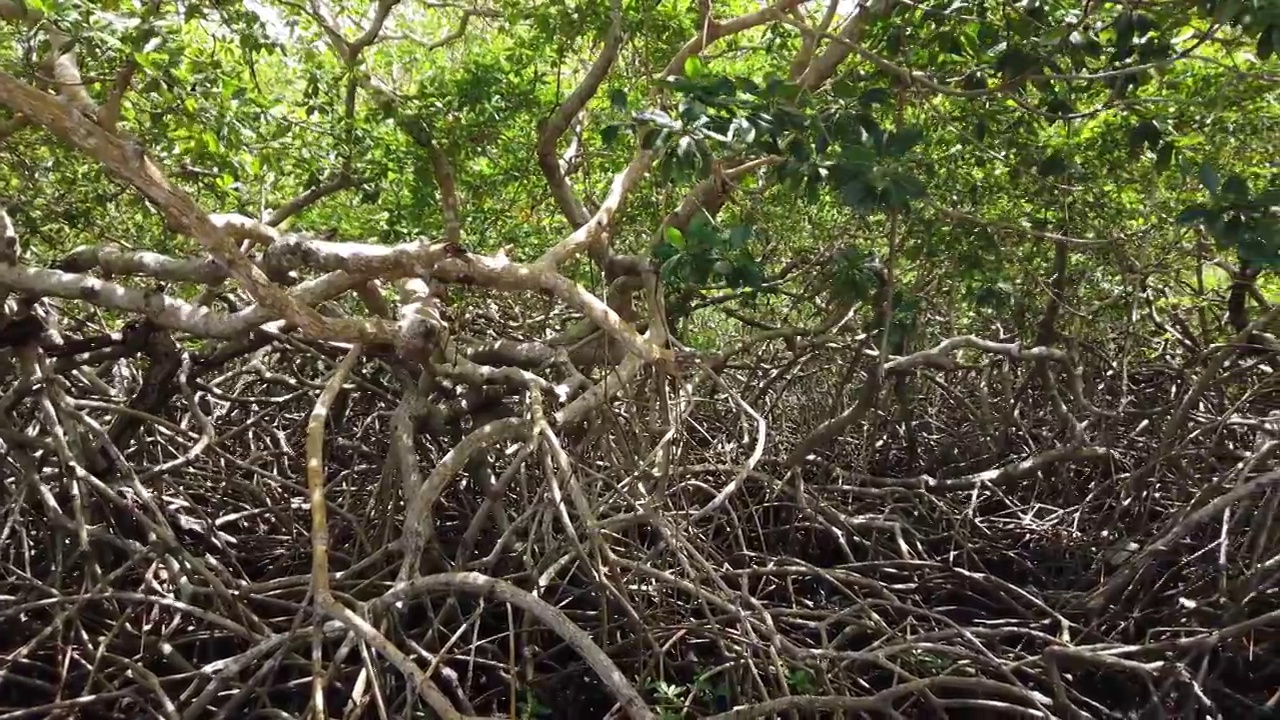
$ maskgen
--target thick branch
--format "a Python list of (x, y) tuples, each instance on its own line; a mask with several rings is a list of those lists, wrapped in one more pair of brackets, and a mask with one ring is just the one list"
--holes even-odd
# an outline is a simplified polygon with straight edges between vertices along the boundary
[(376, 41), (391, 11), (401, 0), (378, 0), (373, 18), (368, 28), (355, 41), (348, 41), (335, 20), (331, 18), (323, 4), (317, 0), (311, 0), (309, 13), (321, 27), (344, 64), (350, 67), (355, 65), (364, 49)]
[[(85, 275), (24, 266), (7, 266), (0, 263), (0, 284), (20, 293), (44, 297), (50, 296), (83, 301), (101, 307), (143, 315), (159, 326), (184, 332), (200, 337), (230, 339), (241, 337), (255, 328), (277, 319), (278, 315), (258, 304), (228, 315), (155, 292), (146, 292)], [(299, 285), (290, 292), (291, 301), (310, 306), (337, 296), (359, 285), (361, 281), (343, 272), (334, 272)]]
[(583, 251), (602, 245), (616, 215), (620, 210), (626, 196), (647, 173), (655, 156), (653, 151), (640, 151), (624, 171), (615, 176), (608, 194), (594, 216), (570, 235), (546, 252), (537, 260), (537, 264), (552, 268), (558, 267)]
[(434, 245), (414, 243), (393, 248), (353, 243), (336, 243), (295, 237), (277, 242), (268, 251), (268, 268), (275, 262), (289, 268), (303, 266), (324, 270), (344, 270), (360, 277), (429, 276), (437, 280), (484, 286), (503, 291), (533, 291), (549, 294), (584, 314), (587, 318), (648, 362), (665, 363), (671, 360), (669, 351), (641, 338), (637, 331), (604, 302), (581, 286), (543, 263), (523, 264), (471, 253), (460, 257), (450, 244)]
[[(735, 182), (755, 171), (775, 165), (785, 160), (779, 156), (767, 156), (742, 163), (717, 173), (699, 182), (686, 194), (679, 207), (665, 218), (663, 225), (673, 227), (685, 231), (699, 210), (704, 210), (713, 217), (722, 206)], [(661, 233), (656, 233), (654, 242), (660, 242)]]
[[(440, 281), (484, 286), (507, 292), (530, 291), (551, 295), (580, 312), (629, 350), (648, 362), (663, 364), (671, 360), (670, 351), (644, 338), (610, 306), (578, 284), (548, 267), (536, 264), (522, 264), (475, 254), (458, 255), (458, 249), (450, 244), (410, 243), (395, 247), (324, 241), (301, 235), (285, 235), (271, 245), (264, 255), (263, 265), (272, 277), (283, 277), (302, 267), (339, 274), (325, 280), (324, 291), (334, 288), (352, 289), (364, 280), (430, 277)], [(217, 313), (160, 295), (150, 295), (83, 275), (20, 266), (0, 267), (0, 282), (17, 290), (82, 300), (101, 306), (145, 314), (162, 327), (181, 329), (207, 337), (222, 337), (233, 328), (222, 326)], [(217, 276), (207, 265), (146, 253), (115, 253), (105, 251), (116, 269), (145, 270), (154, 277), (217, 280)], [(78, 268), (104, 259), (104, 251), (79, 250), (68, 261)], [(236, 314), (261, 323), (277, 318), (264, 306)], [(290, 296), (290, 300), (318, 295), (318, 288)], [(391, 342), (402, 334), (396, 329), (381, 341)]]
[(98, 106), (89, 94), (80, 72), (73, 41), (65, 32), (45, 20), (43, 12), (27, 8), (25, 3), (8, 0), (0, 0), (0, 18), (9, 22), (22, 24), (29, 28), (42, 30), (49, 41), (49, 51), (44, 60), (46, 70), (52, 78), (55, 92), (77, 110), (91, 118), (98, 119)]
[(74, 249), (54, 265), (55, 270), (71, 273), (86, 273), (99, 268), (106, 276), (144, 276), (168, 282), (182, 282), (215, 285), (223, 282), (229, 277), (225, 267), (213, 259), (196, 257), (179, 259), (148, 251), (124, 251), (114, 245), (85, 245)]

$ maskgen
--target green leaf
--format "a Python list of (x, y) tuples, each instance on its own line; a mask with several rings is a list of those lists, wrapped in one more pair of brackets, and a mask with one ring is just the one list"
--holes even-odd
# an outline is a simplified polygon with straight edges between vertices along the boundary
[(1162, 138), (1162, 132), (1158, 124), (1152, 120), (1147, 119), (1137, 124), (1130, 133), (1129, 138), (1129, 145), (1131, 149), (1135, 150), (1145, 145), (1155, 149), (1159, 144)]
[(1175, 219), (1175, 223), (1182, 225), (1191, 225), (1201, 223), (1206, 221), (1215, 215), (1213, 211), (1203, 206), (1197, 205), (1191, 205), (1181, 211)]
[(1010, 289), (1002, 284), (990, 284), (979, 288), (975, 294), (975, 304), (981, 307), (989, 309), (999, 309), (1005, 307), (1011, 298), (1011, 294)]
[(846, 100), (852, 100), (859, 96), (858, 90), (860, 86), (850, 76), (846, 75), (832, 84), (831, 91), (833, 96), (839, 99)]
[(821, 156), (825, 155), (830, 148), (831, 140), (829, 136), (824, 132), (818, 132), (814, 142), (814, 151), (816, 155)]
[(872, 106), (889, 102), (893, 97), (892, 93), (888, 88), (880, 87), (872, 87), (863, 92), (858, 100), (860, 104), (866, 106)]
[(1247, 227), (1245, 222), (1240, 216), (1232, 216), (1211, 230), (1223, 246), (1233, 248), (1238, 248), (1246, 237)]
[(671, 226), (667, 226), (664, 231), (666, 242), (673, 247), (683, 251), (686, 246), (685, 238), (682, 232), (677, 228)]
[(750, 288), (759, 292), (765, 280), (764, 268), (753, 258), (745, 257), (736, 264), (735, 273), (738, 286)]
[(704, 73), (705, 67), (703, 62), (700, 57), (693, 55), (684, 60), (684, 72), (687, 77), (694, 79), (701, 77)]
[(601, 141), (608, 146), (615, 144), (622, 130), (622, 125), (618, 124), (611, 124), (602, 128), (600, 132)]
[(707, 115), (707, 106), (698, 99), (688, 98), (681, 103), (680, 114), (682, 120), (688, 125), (692, 125)]
[(674, 92), (684, 95), (692, 94), (698, 92), (701, 87), (700, 83), (684, 75), (672, 75), (667, 78), (665, 82)]
[(1006, 80), (1012, 80), (1027, 73), (1035, 70), (1038, 64), (1042, 63), (1041, 59), (1017, 46), (1010, 46), (998, 58), (995, 66)]
[(786, 144), (787, 151), (791, 158), (799, 162), (806, 162), (810, 160), (812, 156), (810, 152), (809, 144), (805, 138), (798, 135), (792, 137)]
[(619, 88), (611, 91), (609, 96), (611, 106), (614, 110), (623, 111), (627, 110), (628, 100), (628, 96), (625, 90)]
[(745, 248), (752, 235), (752, 228), (750, 225), (740, 224), (732, 227), (729, 234), (729, 245), (734, 249), (740, 249)]
[(891, 133), (886, 140), (886, 149), (889, 155), (895, 157), (901, 157), (923, 140), (925, 134), (919, 128), (909, 127)]
[(1207, 190), (1214, 195), (1218, 193), (1220, 186), (1220, 179), (1218, 174), (1211, 164), (1206, 161), (1200, 166), (1198, 173), (1198, 178)]
[(794, 87), (781, 77), (774, 73), (769, 73), (765, 79), (765, 83), (762, 89), (764, 97), (777, 100), (784, 99), (790, 94), (789, 86)]
[(702, 82), (701, 93), (705, 98), (719, 102), (725, 100), (731, 100), (738, 94), (738, 84), (731, 78), (722, 76), (713, 78), (710, 83)]
[(840, 157), (842, 164), (851, 165), (869, 165), (873, 163), (876, 158), (875, 150), (865, 145), (857, 145), (849, 144), (842, 147)]
[(1238, 244), (1237, 251), (1242, 259), (1254, 267), (1271, 269), (1280, 268), (1280, 242), (1273, 237), (1269, 243), (1260, 238), (1250, 238)]
[(915, 176), (904, 174), (896, 174), (886, 183), (883, 193), (883, 198), (888, 206), (895, 209), (906, 210), (910, 208), (910, 201), (923, 196), (926, 191), (923, 183)]
[(981, 70), (975, 69), (964, 75), (961, 79), (960, 84), (962, 89), (968, 91), (983, 90), (988, 87), (988, 82), (985, 74)]
[(1061, 152), (1054, 152), (1039, 163), (1037, 167), (1037, 172), (1043, 177), (1051, 177), (1064, 174), (1067, 170), (1068, 166), (1066, 156)]
[(1280, 187), (1271, 187), (1258, 194), (1253, 200), (1253, 204), (1260, 208), (1267, 208), (1280, 206)]
[(662, 242), (653, 248), (651, 255), (660, 265), (664, 266), (664, 272), (669, 272), (678, 261), (683, 257), (680, 252), (680, 249), (668, 242)]
[(906, 34), (906, 28), (900, 25), (893, 25), (887, 34), (885, 45), (890, 55), (896, 55), (901, 51)]
[(1250, 191), (1247, 181), (1239, 175), (1233, 174), (1226, 179), (1222, 185), (1222, 195), (1226, 198), (1233, 201), (1242, 203), (1247, 202), (1250, 196)]
[(841, 200), (849, 207), (858, 210), (866, 210), (872, 207), (875, 197), (875, 190), (864, 180), (853, 180), (843, 185), (840, 190)]
[(1221, 24), (1226, 24), (1237, 18), (1237, 17), (1244, 8), (1245, 4), (1244, 0), (1225, 0), (1218, 3), (1214, 11), (1214, 21)]
[(1114, 27), (1116, 38), (1115, 45), (1117, 58), (1120, 59), (1127, 56), (1130, 50), (1135, 33), (1133, 14), (1127, 10), (1120, 13), (1115, 22)]
[(815, 691), (816, 687), (813, 674), (805, 668), (799, 668), (791, 670), (788, 679), (789, 684), (797, 694), (810, 694)]
[(645, 150), (652, 150), (664, 144), (669, 135), (669, 131), (664, 129), (660, 130), (651, 127), (649, 128), (644, 128), (641, 134), (641, 148)]
[(1046, 104), (1046, 111), (1059, 116), (1070, 116), (1076, 112), (1075, 108), (1069, 101), (1064, 98), (1059, 97), (1055, 97)]
[(1172, 142), (1166, 140), (1159, 148), (1156, 155), (1155, 166), (1157, 173), (1162, 173), (1170, 168), (1172, 161), (1175, 147)]
[(1155, 22), (1151, 16), (1141, 12), (1137, 12), (1133, 14), (1132, 20), (1135, 34), (1139, 36), (1145, 35), (1151, 31), (1155, 26)]
[(924, 197), (927, 193), (926, 187), (921, 179), (914, 175), (904, 173), (897, 176), (896, 182), (904, 195), (908, 198), (913, 199)]

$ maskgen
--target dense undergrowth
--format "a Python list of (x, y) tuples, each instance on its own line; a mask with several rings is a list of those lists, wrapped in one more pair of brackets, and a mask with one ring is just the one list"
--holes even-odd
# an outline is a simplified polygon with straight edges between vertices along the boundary
[(1280, 711), (1280, 318), (1275, 271), (1280, 267), (1280, 7), (1272, 0), (1171, 2), (746, 0), (421, 3), (382, 1), (0, 0), (0, 568), (0, 720), (23, 718), (849, 718), (1267, 718)]
[[(536, 596), (588, 633), (659, 713), (704, 716), (770, 700), (805, 715), (840, 696), (868, 717), (1125, 717), (1262, 716), (1280, 678), (1274, 619), (1280, 611), (1274, 426), (1280, 388), (1266, 356), (1233, 357), (1198, 394), (1204, 357), (1130, 364), (1125, 385), (1108, 366), (1086, 366), (1088, 411), (1062, 399), (1065, 373), (1041, 386), (1033, 363), (978, 355), (971, 368), (914, 385), (913, 428), (897, 420), (890, 402), (796, 468), (788, 468), (785, 451), (806, 431), (793, 417), (813, 396), (852, 404), (859, 388), (837, 386), (849, 351), (823, 346), (755, 358), (751, 369), (704, 375), (682, 410), (676, 394), (666, 415), (649, 389), (615, 405), (590, 429), (562, 439), (569, 467), (557, 472), (545, 447), (525, 454), (519, 442), (471, 465), (441, 496), (424, 572), (477, 571)], [(307, 644), (321, 635), (330, 708), (359, 705), (354, 716), (377, 717), (373, 697), (386, 698), (391, 716), (403, 716), (402, 677), (345, 640), (340, 626), (316, 624), (309, 600), (311, 558), (301, 437), (329, 366), (342, 359), (334, 348), (261, 338), (252, 354), (218, 365), (179, 368), (145, 415), (110, 477), (80, 483), (57, 460), (67, 429), (50, 416), (107, 428), (124, 410), (67, 374), (41, 389), (10, 389), (5, 494), (4, 705), (103, 716), (164, 711), (202, 697), (212, 718), (304, 712), (309, 702)], [(443, 584), (400, 605), (379, 601), (395, 580), (405, 511), (400, 490), (385, 471), (396, 394), (387, 362), (369, 359), (355, 367), (332, 414), (325, 449), (334, 593), (367, 604), (370, 623), (421, 661), (467, 714), (503, 715), (515, 704), (525, 716), (600, 717), (616, 702), (593, 669), (536, 615)], [(790, 362), (794, 374), (814, 367), (798, 390), (760, 393), (763, 425), (733, 403)], [(451, 449), (445, 438), (419, 437), (424, 473)], [(665, 470), (647, 461), (660, 437), (651, 424), (673, 422)], [(146, 362), (115, 374), (124, 389), (144, 386)], [(1085, 424), (1094, 444), (1073, 443), (1063, 421)], [(589, 518), (568, 498), (581, 493)], [(17, 427), (38, 429), (13, 443)]]

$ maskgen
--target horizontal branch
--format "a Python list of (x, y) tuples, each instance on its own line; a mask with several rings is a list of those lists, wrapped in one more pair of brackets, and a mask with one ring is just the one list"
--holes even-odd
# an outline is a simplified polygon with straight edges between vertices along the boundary
[(1094, 446), (1076, 447), (1067, 446), (1056, 448), (998, 468), (959, 477), (938, 479), (926, 474), (909, 478), (894, 478), (867, 476), (853, 476), (856, 482), (875, 488), (894, 488), (922, 490), (940, 492), (962, 492), (984, 487), (998, 487), (1031, 476), (1052, 465), (1067, 462), (1094, 461), (1110, 457), (1111, 453), (1107, 448)]
[[(298, 300), (325, 295), (314, 302), (336, 296), (368, 280), (430, 277), (438, 281), (482, 286), (505, 292), (536, 292), (552, 296), (576, 310), (646, 362), (664, 364), (671, 362), (671, 351), (643, 338), (635, 328), (590, 291), (544, 264), (517, 264), (504, 258), (468, 253), (453, 243), (414, 242), (392, 247), (360, 243), (323, 241), (305, 234), (282, 235), (266, 249), (262, 262), (268, 276), (279, 279), (302, 267), (331, 273), (322, 294), (313, 288), (290, 298)], [(0, 281), (24, 293), (81, 300), (104, 307), (144, 314), (159, 325), (206, 337), (228, 337), (247, 331), (246, 322), (266, 323), (280, 316), (256, 308), (242, 312), (240, 320), (229, 322), (215, 312), (160, 295), (141, 292), (82, 274), (11, 265), (0, 271)], [(60, 266), (86, 271), (95, 265), (114, 274), (138, 274), (160, 279), (216, 283), (224, 278), (217, 263), (194, 260), (179, 260), (154, 253), (125, 253), (109, 248), (80, 248), (62, 260)], [(383, 342), (391, 342), (397, 335), (391, 334)], [(340, 288), (335, 295), (327, 291)]]
[(651, 363), (665, 363), (671, 360), (670, 351), (642, 338), (638, 332), (603, 301), (577, 283), (556, 271), (553, 264), (543, 260), (530, 264), (515, 263), (504, 258), (459, 252), (457, 247), (450, 244), (412, 243), (395, 247), (323, 241), (294, 236), (278, 242), (267, 250), (265, 262), (269, 272), (305, 266), (325, 270), (344, 270), (352, 275), (368, 278), (427, 276), (439, 281), (482, 286), (506, 292), (531, 291), (549, 295), (577, 310), (632, 352)]
[(960, 349), (974, 349), (987, 353), (1001, 355), (1014, 360), (1047, 360), (1059, 363), (1069, 363), (1069, 356), (1063, 351), (1045, 346), (1025, 347), (1020, 343), (1001, 343), (987, 340), (973, 336), (960, 336), (947, 339), (933, 347), (887, 362), (884, 369), (886, 373), (903, 373), (926, 367), (945, 370), (954, 369), (960, 365), (949, 355)]
[(146, 251), (124, 251), (113, 245), (84, 245), (76, 248), (55, 263), (52, 268), (68, 273), (86, 273), (100, 269), (105, 276), (142, 276), (170, 282), (216, 285), (226, 281), (230, 275), (224, 265), (210, 258), (174, 258), (158, 253)]
[[(39, 297), (55, 297), (86, 302), (99, 307), (142, 315), (161, 327), (188, 333), (198, 337), (228, 339), (241, 337), (259, 326), (278, 319), (277, 315), (258, 304), (231, 314), (222, 313), (156, 292), (139, 290), (88, 275), (19, 265), (0, 265), (0, 284), (22, 294)], [(338, 296), (359, 285), (361, 281), (344, 272), (334, 272), (299, 285), (288, 294), (295, 302), (311, 306)]]

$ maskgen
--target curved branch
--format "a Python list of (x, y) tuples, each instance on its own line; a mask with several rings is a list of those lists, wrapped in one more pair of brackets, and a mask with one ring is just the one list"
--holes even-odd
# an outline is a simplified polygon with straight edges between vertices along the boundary
[[(686, 194), (679, 207), (664, 219), (663, 227), (674, 227), (685, 232), (698, 210), (704, 210), (713, 217), (723, 205), (734, 182), (751, 173), (783, 162), (784, 157), (771, 155), (745, 162), (719, 172), (713, 173), (711, 177), (701, 180)], [(660, 228), (653, 241), (658, 244), (663, 236)]]
[(714, 20), (708, 15), (698, 35), (687, 42), (675, 54), (660, 74), (660, 79), (684, 75), (684, 63), (691, 57), (700, 53), (713, 43), (726, 37), (778, 19), (784, 13), (803, 4), (809, 0), (779, 0), (755, 12), (736, 17), (722, 23)]
[(596, 248), (600, 246), (612, 224), (614, 217), (620, 210), (626, 196), (648, 172), (655, 156), (654, 151), (640, 151), (623, 171), (615, 176), (608, 194), (595, 215), (564, 239), (548, 250), (537, 260), (536, 264), (554, 268), (566, 262), (585, 250)]
[(1224, 510), (1250, 495), (1264, 491), (1280, 484), (1280, 470), (1274, 470), (1246, 480), (1242, 479), (1231, 489), (1199, 508), (1189, 513), (1180, 521), (1147, 546), (1135, 557), (1130, 559), (1089, 596), (1085, 604), (1096, 610), (1101, 608), (1113, 597), (1131, 584), (1140, 572), (1146, 568), (1158, 553), (1170, 550), (1174, 543), (1189, 534), (1199, 526), (1222, 514)]
[[(362, 352), (362, 347), (357, 344), (352, 346), (325, 385), (309, 417), (306, 438), (306, 465), (311, 515), (312, 569), (311, 576), (313, 601), (317, 610), (317, 617), (332, 616), (371, 645), (409, 679), (421, 696), (439, 716), (452, 720), (462, 720), (462, 716), (435, 683), (407, 656), (359, 615), (337, 601), (331, 589), (328, 564), (329, 540), (325, 495), (325, 480), (323, 467), (325, 426), (330, 410), (346, 378), (352, 371)], [(321, 628), (317, 627), (313, 642), (313, 703), (319, 714), (324, 715), (324, 679), (320, 649)]]
[(451, 244), (412, 243), (391, 248), (367, 244), (320, 241), (301, 236), (291, 236), (282, 239), (269, 248), (264, 261), (271, 273), (303, 266), (324, 270), (342, 270), (359, 277), (393, 277), (428, 276), (440, 281), (484, 286), (503, 291), (531, 291), (549, 294), (584, 314), (589, 319), (646, 361), (660, 364), (671, 361), (670, 351), (642, 338), (636, 330), (604, 302), (542, 261), (531, 264), (514, 263), (502, 257), (491, 257), (469, 253), (460, 256), (456, 247)]
[(563, 639), (574, 649), (609, 688), (618, 702), (631, 717), (637, 720), (651, 720), (654, 716), (640, 695), (617, 666), (591, 637), (558, 609), (530, 593), (504, 581), (473, 572), (459, 572), (431, 575), (395, 585), (386, 594), (369, 604), (372, 612), (386, 611), (397, 604), (426, 593), (444, 591), (477, 595), (491, 598), (514, 605), (534, 616)]
[(528, 435), (531, 425), (527, 419), (518, 417), (495, 420), (473, 431), (446, 454), (437, 464), (430, 474), (406, 501), (407, 506), (404, 525), (404, 556), (397, 580), (403, 582), (418, 577), (422, 554), (434, 532), (434, 505), (446, 489), (450, 481), (460, 473), (474, 454), (503, 440), (515, 440)]
[(623, 40), (623, 18), (620, 0), (611, 0), (611, 24), (605, 36), (604, 47), (579, 85), (544, 124), (540, 132), (536, 150), (539, 165), (550, 187), (553, 196), (571, 225), (576, 229), (590, 222), (591, 217), (565, 177), (557, 153), (557, 144), (572, 122), (596, 93), (617, 59)]
[[(24, 25), (29, 28), (43, 30), (49, 41), (49, 51), (44, 61), (53, 80), (54, 92), (79, 112), (97, 120), (110, 120), (107, 118), (99, 118), (99, 108), (88, 92), (80, 71), (73, 40), (63, 31), (46, 20), (43, 12), (27, 8), (25, 3), (11, 0), (0, 0), (0, 19)], [(107, 121), (106, 125), (109, 130), (113, 123)]]
[[(950, 355), (959, 349), (972, 349), (987, 353), (1001, 355), (1012, 360), (1050, 361), (1060, 365), (1069, 373), (1072, 398), (1091, 413), (1102, 415), (1111, 414), (1093, 406), (1083, 395), (1082, 382), (1067, 353), (1061, 350), (1045, 346), (1026, 348), (1019, 343), (1000, 343), (972, 336), (961, 336), (948, 339), (933, 347), (886, 362), (883, 367), (883, 375), (902, 374), (922, 368), (953, 370), (963, 367)], [(787, 461), (788, 466), (799, 466), (815, 449), (825, 446), (866, 411), (873, 399), (865, 391), (857, 404), (840, 415), (822, 423), (791, 451)], [(869, 382), (867, 388), (874, 388), (878, 383)]]
[(344, 190), (358, 187), (362, 184), (362, 180), (345, 171), (340, 171), (331, 178), (305, 191), (278, 208), (265, 220), (265, 224), (274, 227), (326, 197)]
[[(402, 111), (400, 99), (394, 92), (367, 73), (357, 70), (357, 63), (360, 53), (376, 40), (390, 12), (401, 0), (379, 0), (372, 23), (362, 36), (353, 42), (347, 42), (334, 21), (328, 18), (318, 0), (314, 0), (309, 13), (322, 27), (334, 50), (357, 78), (357, 82), (371, 94), (374, 102), (380, 109), (393, 115), (397, 124), (410, 138), (427, 152), (440, 194), (442, 216), (447, 241), (461, 243), (460, 208), (453, 165), (435, 139), (433, 130), (424, 118), (406, 116)], [(464, 32), (471, 13), (465, 12), (456, 34), (458, 38)], [(355, 84), (349, 87), (349, 97), (354, 98)], [(439, 47), (433, 44), (428, 51)]]

